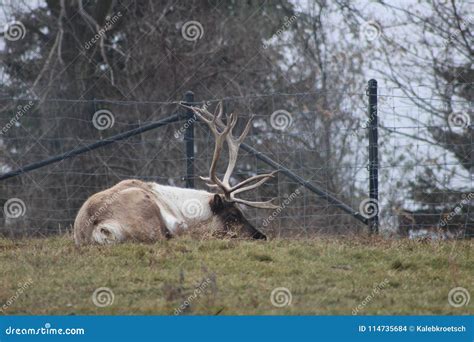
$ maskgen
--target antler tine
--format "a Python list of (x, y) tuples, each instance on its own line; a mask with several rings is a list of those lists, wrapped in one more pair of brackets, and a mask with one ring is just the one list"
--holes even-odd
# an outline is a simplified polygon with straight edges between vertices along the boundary
[[(211, 161), (210, 173), (209, 177), (204, 177), (200, 176), (200, 180), (201, 179), (206, 182), (206, 185), (212, 188), (216, 188), (221, 189), (220, 184), (218, 179), (214, 179), (212, 175), (212, 170), (215, 170), (217, 162), (218, 157), (222, 148), (223, 143), (223, 139), (218, 138), (219, 133), (218, 132), (215, 123), (215, 118), (205, 107), (203, 108), (185, 105), (181, 103), (179, 104), (184, 107), (192, 110), (196, 116), (207, 124), (213, 133), (215, 137), (216, 141), (215, 149), (212, 162)], [(209, 182), (214, 182), (214, 184), (210, 184)], [(217, 159), (215, 157), (217, 153)], [(218, 151), (215, 150), (218, 149)]]
[[(209, 125), (211, 125), (213, 118), (212, 114), (211, 114), (205, 109), (200, 108), (196, 107), (188, 107), (191, 108), (196, 116), (200, 119), (205, 122)], [(209, 116), (209, 118), (207, 117), (205, 116)]]
[[(223, 114), (223, 105), (222, 101), (219, 101), (217, 105), (215, 110), (214, 117), (216, 117), (221, 118)], [(219, 124), (223, 125), (223, 123), (220, 119), (219, 122), (220, 120)]]
[(239, 145), (244, 141), (251, 127), (252, 121), (254, 117), (252, 114), (248, 121), (242, 133), (239, 138), (236, 139), (234, 139), (238, 141)]
[[(263, 174), (254, 176), (247, 179), (235, 186), (231, 189), (230, 198), (235, 202), (244, 204), (248, 206), (259, 208), (274, 209), (278, 208), (279, 206), (272, 203), (273, 199), (263, 202), (243, 200), (235, 197), (237, 194), (246, 191), (259, 187), (269, 179), (275, 177), (273, 176), (279, 171), (277, 170), (267, 174)], [(259, 179), (259, 181), (251, 185), (243, 186), (247, 184)]]
[(200, 112), (202, 116), (206, 116), (206, 118), (208, 121), (212, 121), (214, 117), (207, 109), (208, 108), (204, 106), (203, 108), (195, 108)]
[(232, 174), (235, 167), (238, 156), (239, 149), (241, 144), (244, 140), (248, 133), (251, 127), (251, 124), (253, 117), (250, 118), (241, 134), (238, 138), (234, 137), (233, 133), (233, 129), (237, 122), (237, 115), (236, 119), (232, 126), (232, 129), (230, 133), (226, 138), (227, 146), (228, 144), (229, 158), (229, 163), (223, 179), (223, 182), (230, 185), (230, 178)]
[(203, 115), (207, 116), (206, 121), (213, 121), (217, 122), (216, 127), (223, 129), (225, 128), (225, 124), (223, 122), (221, 118), (223, 114), (223, 108), (222, 101), (219, 101), (214, 112), (214, 114), (210, 113), (207, 109), (207, 105), (206, 104), (201, 108), (196, 108), (200, 111), (201, 115)]
[[(232, 129), (233, 125), (225, 125), (223, 124), (219, 114), (216, 116), (212, 114), (208, 111), (206, 109), (193, 107), (188, 107), (193, 110), (196, 115), (200, 119), (207, 123), (212, 132), (216, 135), (222, 136), (226, 137)], [(234, 123), (234, 114), (230, 114), (230, 121)], [(220, 133), (217, 126), (222, 126), (218, 128), (224, 129)], [(205, 117), (209, 115), (209, 118)]]
[(209, 188), (214, 189), (221, 190), (223, 189), (220, 189), (218, 185), (216, 184), (210, 183), (208, 183), (213, 181), (209, 178), (211, 177), (204, 177), (200, 176), (199, 178), (202, 180), (206, 182), (206, 184)]
[(273, 203), (272, 202), (274, 199), (267, 201), (254, 202), (236, 198), (232, 200), (236, 203), (240, 203), (250, 207), (265, 209), (277, 209), (281, 207)]
[[(257, 187), (261, 185), (267, 181), (268, 179), (273, 178), (275, 174), (279, 172), (279, 170), (276, 170), (270, 173), (253, 176), (241, 182), (230, 189), (230, 191), (234, 194), (235, 194), (247, 191)], [(260, 179), (260, 181), (250, 186), (244, 186), (255, 181)]]
[[(250, 118), (241, 134), (237, 137), (233, 136), (233, 131), (238, 121), (238, 116), (233, 113), (226, 115), (227, 119), (225, 124), (222, 119), (223, 115), (223, 104), (219, 101), (213, 115), (208, 111), (206, 107), (202, 108), (184, 106), (192, 109), (196, 116), (207, 124), (214, 135), (215, 139), (215, 146), (209, 173), (209, 177), (200, 177), (210, 188), (218, 188), (225, 196), (226, 200), (257, 208), (275, 209), (280, 207), (272, 203), (273, 199), (268, 201), (259, 202), (246, 200), (235, 197), (237, 194), (254, 189), (260, 186), (275, 175), (278, 171), (254, 176), (247, 179), (232, 187), (230, 184), (230, 178), (236, 165), (239, 149), (250, 130), (253, 116)], [(216, 176), (217, 163), (220, 157), (225, 140), (228, 146), (229, 160), (227, 168), (222, 181)]]
[[(230, 185), (225, 182), (221, 181), (216, 175), (217, 163), (220, 157), (224, 142), (230, 132), (232, 128), (232, 124), (223, 127), (222, 132), (219, 132), (218, 125), (222, 111), (216, 115), (212, 115), (207, 109), (197, 108), (192, 107), (193, 110), (197, 117), (202, 120), (208, 125), (214, 136), (215, 140), (215, 146), (210, 168), (209, 173), (209, 177), (201, 177), (204, 181), (213, 183), (207, 185), (214, 188), (218, 187), (228, 198), (230, 189)], [(231, 113), (230, 118), (231, 123), (235, 122), (235, 117)]]

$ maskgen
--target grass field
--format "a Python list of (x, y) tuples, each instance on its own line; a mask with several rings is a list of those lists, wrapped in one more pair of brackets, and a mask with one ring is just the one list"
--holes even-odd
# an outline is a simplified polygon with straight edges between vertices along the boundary
[[(316, 314), (320, 315), (333, 314), (350, 315), (356, 312), (361, 315), (374, 314), (474, 314), (474, 300), (458, 309), (448, 304), (448, 292), (455, 287), (464, 287), (474, 296), (474, 278), (473, 241), (422, 241), (349, 238), (322, 238), (307, 240), (276, 240), (265, 242), (226, 240), (209, 240), (199, 241), (184, 237), (154, 244), (130, 244), (76, 248), (69, 236), (43, 239), (0, 240), (0, 309), (5, 314), (155, 314), (162, 315), (185, 314), (236, 315), (247, 314), (291, 315)], [(92, 299), (95, 289), (107, 286), (114, 294), (113, 304), (104, 307), (95, 306)], [(279, 287), (287, 288), (291, 293), (291, 304), (281, 307), (273, 306), (270, 298), (273, 290)], [(276, 304), (287, 298), (276, 296)], [(100, 295), (95, 302), (103, 303)]]

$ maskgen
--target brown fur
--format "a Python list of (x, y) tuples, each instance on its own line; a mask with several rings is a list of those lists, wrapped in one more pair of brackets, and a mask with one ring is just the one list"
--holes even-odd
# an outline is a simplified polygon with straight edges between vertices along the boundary
[(153, 199), (153, 195), (150, 190), (148, 184), (138, 180), (125, 180), (108, 189), (93, 195), (84, 203), (77, 216), (74, 224), (75, 240), (78, 245), (92, 243), (92, 232), (99, 225), (109, 220), (113, 220), (118, 222), (126, 228), (125, 233), (125, 239), (139, 241), (148, 242), (155, 241), (169, 235), (165, 225), (161, 222), (160, 215), (160, 210)]
[[(123, 229), (123, 240), (145, 242), (152, 242), (172, 236), (161, 219), (160, 209), (156, 203), (156, 199), (149, 184), (138, 180), (125, 180), (110, 188), (91, 196), (83, 205), (78, 213), (74, 225), (74, 236), (77, 245), (89, 244), (94, 243), (93, 234), (94, 230), (101, 230), (103, 236), (112, 236), (104, 226), (111, 223), (120, 225)], [(189, 232), (193, 234), (205, 235), (261, 239), (267, 238), (248, 222), (239, 208), (234, 203), (226, 202), (221, 196), (216, 194), (209, 202), (209, 206), (214, 215), (209, 219), (201, 222), (189, 228)], [(174, 234), (179, 236), (181, 231)]]
[(222, 196), (216, 194), (210, 203), (211, 210), (220, 220), (220, 228), (215, 232), (219, 235), (230, 237), (239, 237), (266, 240), (266, 236), (256, 229), (245, 217), (242, 212), (235, 203), (225, 201)]

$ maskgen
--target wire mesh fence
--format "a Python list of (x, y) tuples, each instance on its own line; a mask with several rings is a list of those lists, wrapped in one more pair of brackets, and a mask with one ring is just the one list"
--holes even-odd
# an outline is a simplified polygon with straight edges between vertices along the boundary
[[(471, 235), (474, 224), (472, 186), (472, 127), (469, 114), (454, 122), (451, 117), (425, 120), (422, 114), (405, 118), (415, 107), (406, 103), (406, 96), (396, 93), (395, 89), (381, 89), (378, 97), (380, 156), (380, 197), (375, 209), (381, 213), (381, 232), (388, 234), (412, 235), (434, 233), (439, 237)], [(290, 94), (269, 94), (200, 101), (195, 105), (206, 105), (211, 108), (222, 99), (226, 113), (234, 112), (241, 116), (236, 130), (241, 130), (250, 116), (255, 117), (246, 143), (305, 180), (333, 196), (359, 213), (366, 210), (369, 187), (368, 131), (370, 119), (367, 114), (367, 97), (365, 91), (332, 93), (342, 99), (338, 110), (327, 110), (317, 92)], [(3, 209), (1, 233), (8, 235), (45, 235), (69, 231), (79, 208), (89, 196), (122, 180), (132, 178), (184, 187), (186, 178), (185, 132), (189, 124), (185, 119), (176, 122), (0, 182), (0, 203)], [(37, 161), (42, 160), (170, 116), (183, 110), (176, 101), (108, 101), (93, 99), (55, 99), (37, 100), (4, 98), (0, 100), (2, 133), (0, 140), (2, 155), (0, 162), (1, 174)], [(257, 227), (272, 236), (354, 233), (365, 231), (368, 227), (352, 216), (284, 175), (280, 174), (250, 195), (252, 200), (266, 200), (277, 196), (281, 207), (277, 211), (246, 209), (246, 214)], [(195, 187), (205, 189), (206, 185), (197, 177), (208, 175), (213, 149), (213, 139), (204, 123), (195, 122)], [(255, 174), (273, 170), (251, 153), (241, 150), (233, 178), (234, 183)], [(219, 165), (219, 173), (225, 170), (226, 155)], [(453, 132), (464, 138), (447, 140)]]
[[(447, 96), (436, 96), (425, 86), (411, 87), (409, 92), (404, 88), (379, 88), (379, 101), (378, 108), (382, 122), (380, 126), (381, 150), (380, 176), (383, 184), (381, 191), (381, 212), (385, 225), (394, 226), (399, 235), (412, 237), (447, 238), (472, 237), (474, 226), (474, 195), (473, 191), (474, 159), (472, 102), (456, 97), (447, 89)], [(449, 84), (451, 88), (461, 87), (472, 87), (472, 83)]]

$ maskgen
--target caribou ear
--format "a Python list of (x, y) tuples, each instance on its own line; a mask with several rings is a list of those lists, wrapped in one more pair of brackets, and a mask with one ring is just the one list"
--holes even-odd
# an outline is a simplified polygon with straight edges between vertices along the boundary
[(210, 204), (211, 211), (215, 214), (216, 214), (222, 211), (225, 207), (225, 206), (224, 202), (222, 198), (219, 194), (215, 194), (213, 198), (211, 199)]

